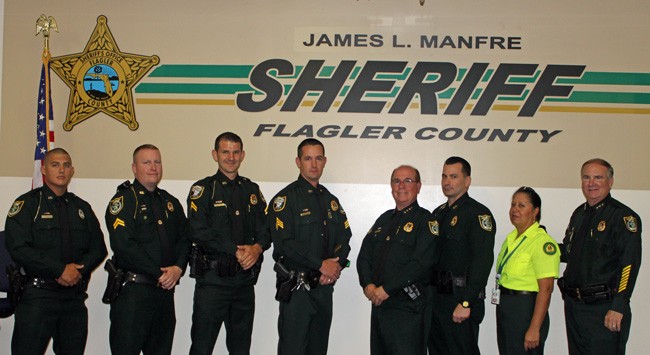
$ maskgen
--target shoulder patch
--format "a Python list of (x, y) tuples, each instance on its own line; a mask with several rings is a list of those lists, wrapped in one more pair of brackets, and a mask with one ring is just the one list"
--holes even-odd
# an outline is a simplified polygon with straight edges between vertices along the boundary
[(493, 228), (492, 216), (490, 215), (479, 215), (478, 217), (480, 224), (481, 228), (489, 232), (491, 232)]
[(84, 210), (79, 209), (78, 212), (78, 214), (81, 219), (85, 219), (85, 215), (83, 211)]
[(552, 255), (556, 254), (557, 250), (557, 249), (553, 243), (552, 242), (548, 242), (543, 245), (543, 251), (548, 255)]
[(273, 208), (275, 212), (279, 212), (283, 210), (286, 204), (286, 196), (278, 196), (274, 199), (273, 204)]
[(123, 206), (123, 195), (119, 197), (115, 198), (110, 202), (109, 206), (109, 210), (111, 214), (116, 215), (122, 210)]
[(637, 232), (637, 225), (636, 218), (633, 216), (628, 216), (623, 218), (625, 223), (626, 228), (631, 232)]
[(250, 198), (250, 204), (253, 205), (257, 205), (258, 201), (257, 196), (255, 194), (251, 194), (249, 200)]
[(436, 235), (434, 236), (439, 236), (439, 223), (436, 219), (435, 221), (429, 221), (428, 223), (431, 234)]
[(8, 217), (12, 217), (18, 214), (21, 210), (24, 204), (24, 201), (15, 201), (12, 205), (8, 213)]
[(332, 211), (337, 211), (339, 208), (339, 206), (335, 200), (332, 200), (330, 204), (331, 206)]
[(197, 199), (201, 197), (204, 190), (204, 187), (199, 185), (195, 185), (191, 187), (190, 194), (190, 199)]
[(265, 205), (266, 203), (266, 201), (264, 196), (262, 192), (261, 191), (260, 189), (259, 194), (260, 198)]

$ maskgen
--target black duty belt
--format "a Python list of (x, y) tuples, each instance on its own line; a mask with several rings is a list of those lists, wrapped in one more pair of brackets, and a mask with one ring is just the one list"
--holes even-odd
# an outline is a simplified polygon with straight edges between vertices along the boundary
[(508, 295), (529, 295), (527, 296), (533, 295), (537, 295), (538, 292), (533, 291), (515, 290), (507, 288), (503, 286), (499, 285), (499, 289), (501, 290), (501, 294)]
[(137, 274), (129, 271), (125, 273), (124, 283), (125, 282), (130, 282), (139, 284), (158, 285), (158, 280), (147, 275), (143, 274)]
[(564, 294), (576, 300), (576, 301), (583, 302), (589, 304), (604, 302), (612, 300), (613, 290), (606, 284), (596, 285), (587, 287), (577, 288), (565, 287)]
[(87, 288), (87, 280), (83, 279), (73, 286), (64, 286), (60, 284), (54, 279), (49, 279), (37, 277), (29, 277), (28, 275), (27, 279), (26, 286), (35, 288), (39, 289), (56, 290), (78, 290), (85, 291)]

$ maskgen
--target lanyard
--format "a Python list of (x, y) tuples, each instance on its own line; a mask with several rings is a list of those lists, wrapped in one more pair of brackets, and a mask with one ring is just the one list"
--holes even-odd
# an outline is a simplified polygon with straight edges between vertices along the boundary
[(511, 253), (508, 253), (507, 247), (504, 254), (506, 256), (498, 266), (497, 273), (497, 275), (501, 275), (503, 268), (510, 258), (523, 243), (526, 240), (527, 236), (524, 236), (523, 238)]

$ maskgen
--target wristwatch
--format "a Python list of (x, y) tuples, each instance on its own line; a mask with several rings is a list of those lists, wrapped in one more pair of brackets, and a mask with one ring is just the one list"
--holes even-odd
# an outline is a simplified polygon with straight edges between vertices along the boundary
[(470, 308), (470, 305), (468, 301), (462, 301), (461, 304), (462, 307), (465, 308)]

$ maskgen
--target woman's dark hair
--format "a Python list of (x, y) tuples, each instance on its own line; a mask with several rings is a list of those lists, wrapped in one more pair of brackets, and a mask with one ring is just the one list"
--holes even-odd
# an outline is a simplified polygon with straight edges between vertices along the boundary
[(539, 211), (536, 217), (536, 221), (539, 222), (541, 219), (541, 198), (537, 193), (535, 190), (530, 187), (524, 186), (523, 186), (518, 189), (517, 189), (513, 195), (513, 197), (518, 193), (523, 193), (527, 195), (534, 209), (538, 207)]

